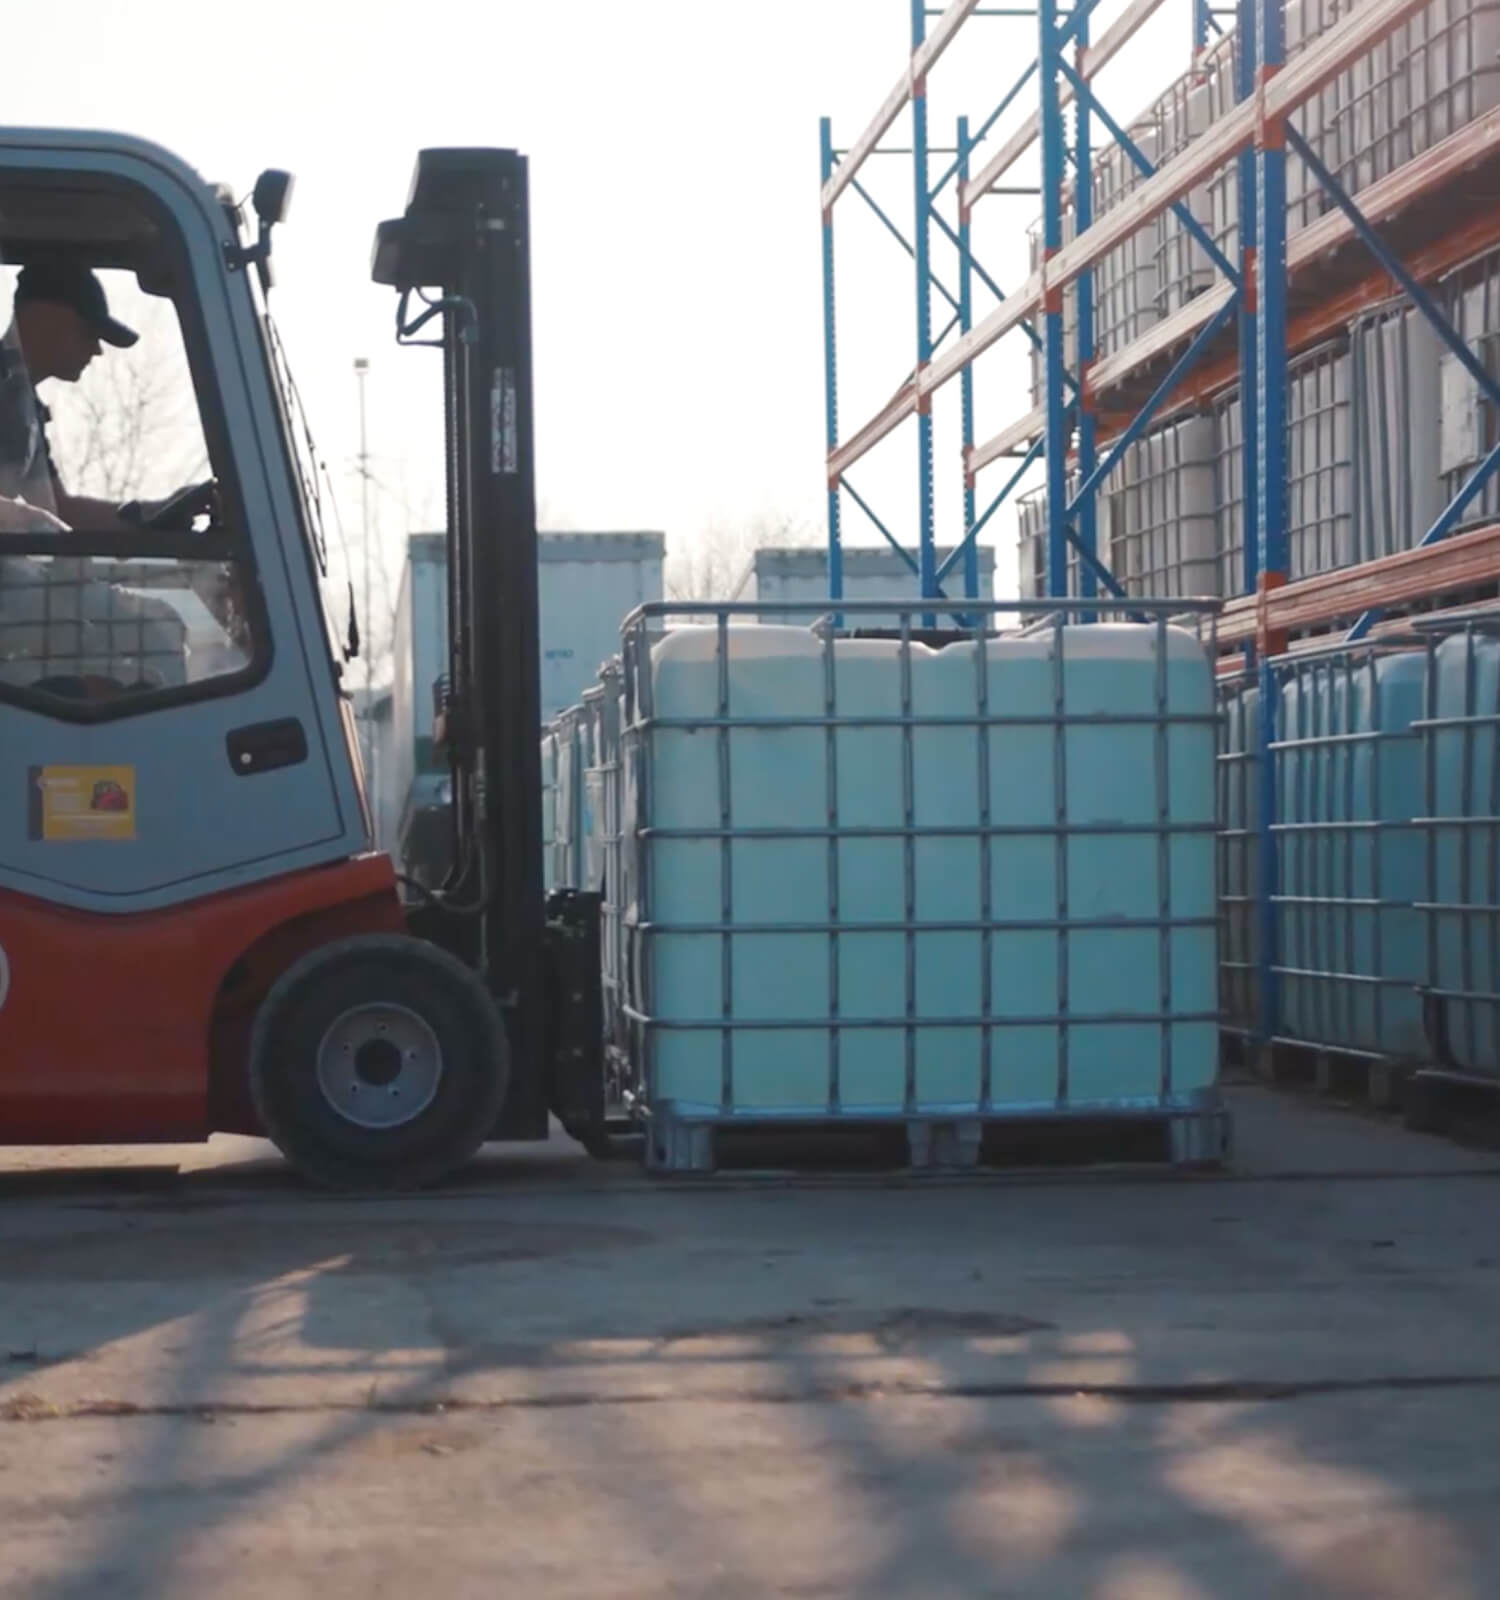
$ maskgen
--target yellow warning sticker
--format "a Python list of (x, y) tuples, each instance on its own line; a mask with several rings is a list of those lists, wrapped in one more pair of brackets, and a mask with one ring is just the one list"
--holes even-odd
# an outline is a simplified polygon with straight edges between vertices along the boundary
[(132, 840), (136, 837), (135, 770), (132, 766), (45, 766), (31, 769), (30, 831), (32, 839), (50, 842), (89, 840)]

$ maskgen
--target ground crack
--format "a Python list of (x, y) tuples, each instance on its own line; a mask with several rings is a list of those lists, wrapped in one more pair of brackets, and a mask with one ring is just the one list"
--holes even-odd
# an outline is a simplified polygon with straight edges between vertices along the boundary
[(668, 1388), (612, 1392), (581, 1390), (486, 1399), (446, 1396), (306, 1402), (139, 1402), (110, 1398), (55, 1402), (42, 1395), (23, 1393), (0, 1399), (0, 1424), (36, 1424), (96, 1418), (217, 1420), (221, 1419), (354, 1413), (408, 1416), (668, 1404), (755, 1405), (831, 1404), (895, 1398), (1026, 1400), (1065, 1397), (1092, 1397), (1139, 1404), (1212, 1404), (1285, 1401), (1347, 1394), (1500, 1388), (1500, 1373), (1378, 1376), (1354, 1379), (1286, 1380), (1246, 1379), (1174, 1384), (989, 1382), (955, 1383), (879, 1380), (691, 1394)]

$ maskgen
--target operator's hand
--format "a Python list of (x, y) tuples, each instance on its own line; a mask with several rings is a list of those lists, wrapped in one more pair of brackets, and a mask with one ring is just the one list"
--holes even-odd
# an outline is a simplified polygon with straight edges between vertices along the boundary
[(18, 534), (47, 534), (66, 533), (71, 531), (69, 524), (41, 507), (32, 505), (23, 500), (0, 497), (0, 532)]
[(144, 527), (152, 521), (166, 504), (166, 500), (145, 501), (141, 500), (132, 500), (121, 504), (116, 509), (116, 515), (120, 522), (131, 528)]
[(203, 483), (182, 488), (163, 498), (155, 500), (131, 500), (114, 508), (114, 515), (123, 526), (130, 528), (145, 528), (174, 533), (192, 533), (195, 517), (204, 514), (212, 514), (216, 501), (216, 484), (212, 479)]

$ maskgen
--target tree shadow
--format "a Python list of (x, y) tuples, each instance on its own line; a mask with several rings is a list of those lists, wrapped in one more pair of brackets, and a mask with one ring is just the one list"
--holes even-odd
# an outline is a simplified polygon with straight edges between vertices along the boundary
[[(1371, 1292), (1372, 1311), (1401, 1304), (1413, 1338), (1441, 1341), (1445, 1328), (1495, 1309), (1459, 1272), (1489, 1231), (1479, 1185), (1434, 1197), (1421, 1240), (1434, 1274), (1403, 1301), (1374, 1294), (1391, 1272), (1351, 1243), (1411, 1229), (1409, 1184), (1361, 1189), (1307, 1216), (1294, 1197), (1241, 1196), (1238, 1244), (1170, 1195), (1105, 1191), (800, 1192), (768, 1205), (695, 1205), (688, 1196), (476, 1195), (390, 1206), (309, 1205), (275, 1187), (226, 1205), (207, 1200), (153, 1231), (66, 1205), (38, 1207), (34, 1229), (0, 1235), (0, 1328), (20, 1311), (59, 1335), (88, 1303), (87, 1345), (103, 1347), (179, 1320), (169, 1360), (148, 1370), (150, 1414), (188, 1414), (267, 1379), (306, 1380), (308, 1434), (251, 1466), (216, 1467), (212, 1433), (142, 1424), (110, 1487), (68, 1497), (75, 1538), (66, 1563), (27, 1591), (41, 1600), (164, 1594), (174, 1585), (189, 1542), (234, 1533), (267, 1497), (309, 1494), (375, 1436), (429, 1412), (497, 1434), (521, 1426), (582, 1505), (610, 1503), (620, 1528), (618, 1554), (671, 1573), (671, 1593), (872, 1597), (1273, 1595), (1484, 1596), (1497, 1551), (1479, 1498), (1500, 1488), (1493, 1438), (1500, 1408), (1492, 1391), (1202, 1404), (1110, 1393), (1138, 1373), (1144, 1353), (1114, 1316), (1127, 1271), (1269, 1294), (1286, 1284), (1302, 1232), (1319, 1236), (1305, 1273)], [(1046, 1319), (1020, 1310), (1049, 1274), (1099, 1273), (1096, 1296), (1071, 1300), (1072, 1380), (1061, 1384)], [(1049, 1350), (1020, 1366), (1022, 1392), (986, 1396), (974, 1381), (976, 1350), (1032, 1339)], [(914, 1395), (878, 1382), (882, 1357), (900, 1358), (934, 1392)], [(175, 1485), (185, 1504), (166, 1526), (160, 1498)], [(0, 1366), (0, 1401), (29, 1383)], [(503, 1567), (507, 1529), (493, 1531), (497, 1572)]]

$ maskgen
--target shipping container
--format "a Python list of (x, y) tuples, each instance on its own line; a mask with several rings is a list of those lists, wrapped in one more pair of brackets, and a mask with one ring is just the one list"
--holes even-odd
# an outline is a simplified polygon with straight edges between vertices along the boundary
[[(797, 604), (829, 598), (828, 555), (826, 548), (766, 547), (757, 550), (733, 594), (736, 600), (768, 604)], [(843, 596), (851, 600), (913, 601), (922, 598), (917, 574), (903, 554), (887, 546), (853, 547), (842, 548)], [(979, 598), (993, 599), (995, 554), (992, 546), (976, 545)], [(948, 598), (962, 598), (964, 591), (963, 562), (958, 560), (942, 582)], [(894, 613), (889, 617), (862, 616), (860, 625), (890, 627), (900, 625)], [(785, 620), (784, 615), (768, 609), (759, 620), (771, 624)], [(935, 553), (939, 568), (951, 555), (951, 550), (941, 549)]]
[[(543, 727), (579, 700), (605, 661), (619, 653), (621, 623), (639, 604), (663, 598), (664, 537), (657, 533), (544, 533), (539, 538), (540, 673)], [(410, 537), (396, 607), (393, 658), (391, 755), (382, 785), (390, 790), (380, 803), (385, 812), (404, 817), (414, 781), (423, 774), (446, 774), (446, 765), (434, 756), (432, 738), (436, 694), (448, 665), (446, 541), (443, 534), (418, 534)]]
[(539, 593), (542, 645), (541, 686), (543, 723), (578, 702), (585, 688), (594, 682), (603, 662), (619, 653), (621, 623), (637, 606), (663, 599), (664, 536), (657, 533), (545, 533), (539, 539)]

